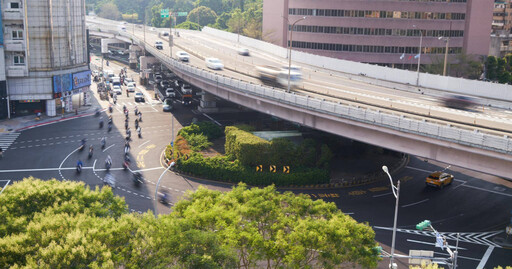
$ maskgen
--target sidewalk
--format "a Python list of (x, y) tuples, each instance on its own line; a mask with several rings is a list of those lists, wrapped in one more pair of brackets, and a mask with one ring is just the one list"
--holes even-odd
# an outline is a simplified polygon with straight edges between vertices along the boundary
[(49, 124), (81, 117), (92, 115), (94, 114), (96, 108), (99, 108), (98, 104), (90, 106), (83, 106), (77, 109), (77, 113), (73, 112), (66, 113), (62, 116), (63, 115), (58, 115), (54, 117), (50, 117), (45, 115), (42, 115), (40, 120), (36, 120), (36, 115), (32, 115), (13, 118), (0, 121), (0, 134), (4, 133), (17, 132), (35, 127)]

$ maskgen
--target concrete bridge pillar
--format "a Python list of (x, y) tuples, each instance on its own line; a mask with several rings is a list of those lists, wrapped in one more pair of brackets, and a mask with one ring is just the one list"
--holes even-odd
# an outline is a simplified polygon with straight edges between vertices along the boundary
[(219, 109), (216, 105), (215, 96), (203, 90), (200, 94), (201, 96), (200, 104), (198, 108), (199, 111), (205, 113), (214, 113), (219, 111)]

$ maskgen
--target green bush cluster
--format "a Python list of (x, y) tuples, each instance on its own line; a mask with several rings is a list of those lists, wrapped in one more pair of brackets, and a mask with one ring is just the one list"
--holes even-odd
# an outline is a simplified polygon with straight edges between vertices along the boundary
[(228, 156), (217, 156), (208, 158), (204, 158), (200, 153), (193, 153), (189, 160), (179, 159), (177, 163), (180, 171), (193, 174), (200, 177), (222, 181), (235, 183), (242, 182), (252, 185), (259, 186), (275, 184), (277, 186), (301, 185), (324, 184), (329, 182), (329, 174), (328, 170), (315, 168), (307, 168), (299, 167), (295, 168), (288, 174), (282, 173), (282, 167), (277, 167), (277, 173), (271, 173), (268, 166), (263, 167), (264, 172), (256, 172), (256, 167), (251, 167), (243, 166), (239, 160), (231, 161)]
[(333, 154), (326, 144), (318, 145), (316, 141), (312, 139), (306, 139), (298, 146), (289, 140), (284, 138), (280, 138), (274, 139), (270, 142), (256, 136), (249, 132), (234, 126), (225, 127), (226, 140), (225, 149), (226, 154), (231, 154), (245, 166), (250, 166), (254, 167), (258, 165), (269, 165), (319, 168), (328, 169), (333, 156)]

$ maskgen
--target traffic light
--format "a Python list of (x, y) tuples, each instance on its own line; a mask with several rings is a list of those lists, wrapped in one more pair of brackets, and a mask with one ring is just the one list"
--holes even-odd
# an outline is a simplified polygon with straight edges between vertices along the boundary
[(427, 220), (425, 220), (416, 225), (416, 229), (421, 230), (421, 231), (430, 227), (431, 223), (431, 221)]

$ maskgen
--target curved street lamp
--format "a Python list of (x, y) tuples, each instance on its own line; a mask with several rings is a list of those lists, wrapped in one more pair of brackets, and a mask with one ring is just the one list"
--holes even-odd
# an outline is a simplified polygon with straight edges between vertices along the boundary
[(398, 213), (399, 197), (400, 186), (400, 182), (398, 179), (396, 187), (393, 183), (393, 181), (388, 169), (387, 166), (382, 166), (382, 170), (388, 175), (390, 182), (393, 194), (395, 196), (396, 200), (394, 219), (393, 231), (392, 240), (391, 252), (389, 268), (397, 268), (395, 263), (393, 263), (394, 259), (395, 242), (396, 236), (397, 217)]
[[(287, 90), (288, 94), (290, 91), (290, 87), (291, 69), (291, 59), (292, 55), (291, 52), (292, 44), (293, 38), (292, 40), (293, 34), (294, 25), (300, 21), (304, 20), (308, 17), (305, 16), (295, 21), (291, 26), (290, 31), (289, 50), (289, 56), (288, 77), (288, 81)], [(286, 18), (288, 21), (289, 24), (289, 20)]]

